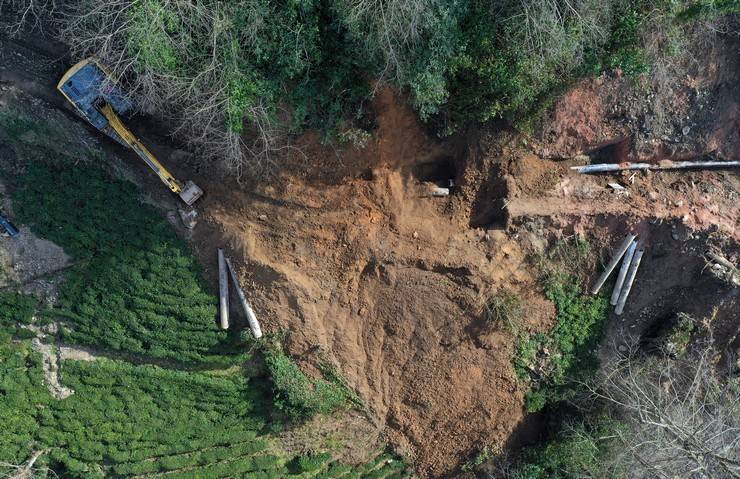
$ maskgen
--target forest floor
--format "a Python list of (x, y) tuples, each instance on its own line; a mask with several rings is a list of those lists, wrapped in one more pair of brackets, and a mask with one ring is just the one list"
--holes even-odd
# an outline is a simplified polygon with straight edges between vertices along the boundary
[[(216, 249), (224, 247), (233, 259), (265, 332), (287, 331), (287, 346), (307, 372), (313, 371), (319, 359), (332, 361), (364, 401), (373, 419), (394, 446), (412, 460), (422, 478), (451, 474), (462, 461), (487, 446), (503, 446), (533, 439), (540, 432), (527, 427), (523, 406), (526, 389), (517, 379), (511, 364), (515, 343), (509, 331), (484, 327), (484, 305), (501, 288), (516, 292), (526, 306), (525, 329), (545, 332), (555, 319), (555, 305), (544, 296), (529, 255), (543, 251), (552, 240), (578, 235), (587, 238), (604, 257), (628, 230), (638, 232), (647, 252), (624, 315), (610, 317), (606, 344), (615, 344), (628, 333), (638, 336), (676, 312), (714, 312), (718, 327), (732, 348), (740, 347), (737, 332), (740, 323), (737, 288), (727, 288), (708, 271), (703, 253), (714, 247), (736, 264), (740, 258), (740, 177), (733, 171), (634, 172), (589, 177), (571, 172), (568, 167), (591, 159), (595, 162), (701, 158), (708, 154), (727, 160), (740, 160), (740, 70), (736, 45), (720, 48), (682, 76), (667, 80), (626, 78), (616, 73), (577, 83), (558, 103), (543, 127), (528, 136), (508, 130), (473, 131), (442, 142), (428, 134), (402, 96), (388, 88), (380, 90), (371, 104), (377, 128), (365, 149), (322, 145), (317, 134), (306, 134), (295, 141), (301, 152), (282, 159), (285, 170), (267, 182), (239, 182), (196, 164), (195, 159), (157, 132), (155, 123), (141, 120), (134, 129), (178, 177), (195, 180), (207, 193), (198, 204), (199, 221), (192, 233), (183, 229), (213, 286), (217, 281)], [(54, 94), (53, 85), (68, 62), (58, 50), (4, 40), (0, 44), (0, 107), (38, 110), (50, 118), (74, 116)], [(177, 209), (175, 200), (137, 158), (81, 125), (67, 132), (118, 156), (113, 168), (140, 184), (166, 217)], [(60, 250), (49, 259), (39, 256), (49, 269), (61, 267), (67, 262)], [(453, 180), (450, 197), (431, 197), (431, 187), (447, 185)], [(9, 271), (23, 270), (22, 262), (5, 249)], [(298, 433), (285, 444), (307, 440)], [(598, 273), (597, 267), (583, 276), (592, 280)], [(48, 252), (42, 245), (28, 246), (35, 251)]]

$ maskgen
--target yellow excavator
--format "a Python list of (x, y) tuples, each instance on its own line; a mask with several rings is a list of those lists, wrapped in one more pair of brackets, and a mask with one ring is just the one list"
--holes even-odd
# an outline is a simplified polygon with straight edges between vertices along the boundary
[(137, 154), (159, 177), (163, 182), (189, 206), (196, 202), (203, 194), (203, 190), (191, 181), (187, 181), (184, 185), (175, 178), (124, 124), (120, 116), (130, 112), (133, 107), (132, 103), (113, 79), (107, 69), (94, 58), (88, 58), (74, 65), (59, 81), (57, 88), (82, 116), (96, 128), (118, 142), (133, 149)]

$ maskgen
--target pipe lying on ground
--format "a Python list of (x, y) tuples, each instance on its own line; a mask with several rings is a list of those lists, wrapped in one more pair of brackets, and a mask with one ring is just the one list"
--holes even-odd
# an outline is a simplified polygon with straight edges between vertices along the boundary
[(617, 264), (636, 237), (636, 235), (628, 234), (606, 267), (606, 269), (598, 279), (592, 288), (591, 293), (593, 294), (597, 294)]
[(667, 170), (697, 168), (735, 168), (740, 167), (740, 161), (687, 161), (675, 162), (668, 160), (664, 160), (657, 163), (634, 163), (630, 162), (616, 163), (597, 164), (569, 167), (579, 173), (592, 173), (607, 172), (627, 170)]
[(442, 197), (449, 196), (450, 192), (450, 188), (439, 187), (435, 187), (430, 191), (430, 195), (434, 197)]
[(224, 254), (222, 249), (218, 249), (219, 288), (219, 301), (220, 323), (220, 328), (226, 330), (229, 326), (229, 291), (227, 267)]
[(627, 298), (630, 292), (645, 249), (641, 248), (635, 252), (628, 272), (626, 280), (622, 288), (615, 310), (615, 315), (621, 315), (623, 312)]
[(241, 304), (247, 318), (250, 327), (256, 340), (259, 339), (262, 335), (261, 329), (251, 306), (248, 302), (236, 276), (236, 274), (232, 264), (229, 258), (225, 258), (226, 263), (232, 280)]
[(637, 245), (637, 241), (633, 241), (628, 248), (624, 256), (611, 297), (610, 302), (611, 305), (616, 306), (624, 283), (625, 278), (632, 260)]

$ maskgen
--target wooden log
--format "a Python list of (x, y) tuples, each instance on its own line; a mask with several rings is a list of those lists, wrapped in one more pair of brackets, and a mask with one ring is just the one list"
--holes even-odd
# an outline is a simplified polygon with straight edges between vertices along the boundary
[(222, 249), (218, 249), (219, 284), (219, 301), (220, 323), (220, 327), (225, 330), (229, 328), (229, 289), (227, 267), (224, 254)]
[(256, 340), (259, 339), (262, 335), (261, 329), (254, 312), (251, 306), (247, 300), (238, 280), (232, 264), (229, 258), (225, 258), (231, 278), (243, 309), (248, 321), (250, 327)]

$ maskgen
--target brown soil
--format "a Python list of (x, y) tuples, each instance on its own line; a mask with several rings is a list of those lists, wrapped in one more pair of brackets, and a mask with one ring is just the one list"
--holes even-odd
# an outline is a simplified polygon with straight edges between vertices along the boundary
[[(377, 123), (374, 139), (364, 150), (326, 148), (309, 136), (300, 139), (307, 156), (298, 162), (295, 156), (286, 172), (268, 184), (256, 184), (248, 192), (231, 183), (202, 181), (208, 195), (200, 206), (202, 223), (195, 231), (194, 242), (211, 278), (215, 281), (215, 248), (227, 244), (267, 331), (289, 330), (289, 350), (308, 364), (316, 349), (333, 361), (364, 400), (393, 445), (413, 459), (422, 478), (449, 475), (462, 460), (487, 445), (503, 445), (523, 420), (523, 387), (516, 382), (511, 365), (513, 342), (509, 332), (485, 325), (482, 312), (487, 299), (501, 287), (520, 293), (528, 306), (526, 327), (543, 331), (553, 322), (554, 306), (542, 296), (526, 257), (530, 251), (543, 249), (549, 239), (575, 234), (596, 238), (595, 244), (607, 247), (629, 228), (640, 230), (653, 249), (658, 227), (666, 236), (664, 221), (687, 231), (711, 229), (724, 238), (740, 238), (737, 203), (740, 181), (733, 172), (667, 172), (590, 176), (573, 174), (566, 166), (584, 162), (583, 158), (562, 162), (543, 160), (542, 156), (561, 158), (595, 150), (629, 158), (639, 157), (632, 128), (611, 120), (601, 94), (626, 87), (619, 76), (577, 87), (556, 106), (555, 125), (564, 135), (547, 155), (516, 133), (501, 131), (464, 139), (465, 149), (428, 138), (403, 99), (387, 89), (380, 92), (373, 105)], [(665, 151), (709, 151), (711, 136), (690, 137), (685, 145)], [(443, 187), (454, 176), (452, 196), (432, 199), (428, 193), (434, 182)], [(638, 303), (622, 317), (633, 318), (644, 315)], [(718, 141), (725, 146), (732, 130), (725, 123), (718, 129), (730, 132)], [(607, 183), (621, 183), (627, 190), (614, 191)], [(696, 253), (683, 252), (681, 257), (697, 258)], [(666, 274), (670, 268), (664, 266), (655, 269)]]
[[(500, 231), (470, 230), (463, 209), (453, 207), (458, 198), (431, 198), (427, 193), (430, 185), (412, 176), (438, 147), (422, 133), (403, 100), (386, 90), (377, 97), (376, 108), (379, 131), (390, 132), (360, 155), (374, 154), (372, 179), (347, 178), (342, 184), (319, 186), (286, 174), (272, 185), (258, 186), (252, 194), (215, 184), (202, 184), (209, 195), (200, 206), (202, 225), (196, 228), (194, 240), (212, 278), (215, 249), (224, 243), (242, 268), (241, 275), (267, 331), (290, 330), (289, 347), (299, 358), (318, 348), (329, 356), (365, 400), (372, 415), (387, 428), (388, 439), (417, 462), (421, 475), (437, 476), (449, 471), (460, 459), (486, 444), (503, 443), (522, 416), (522, 393), (510, 366), (512, 342), (508, 335), (483, 326), (483, 304), (497, 288), (506, 286), (531, 298), (528, 321), (534, 325), (547, 324), (553, 315), (553, 306), (539, 296), (522, 248)], [(443, 163), (451, 162), (446, 155), (437, 153)]]
[[(623, 319), (625, 328), (660, 319), (651, 297), (679, 311), (697, 297), (696, 310), (708, 310), (720, 302), (728, 337), (737, 338), (736, 297), (702, 275), (701, 253), (708, 242), (718, 242), (737, 261), (739, 179), (733, 172), (662, 172), (596, 176), (576, 175), (566, 167), (589, 160), (585, 157), (555, 162), (582, 154), (609, 159), (681, 157), (713, 152), (729, 159), (737, 152), (737, 58), (710, 70), (711, 78), (685, 77), (670, 90), (672, 97), (655, 97), (616, 74), (580, 83), (557, 104), (553, 118), (534, 139), (510, 131), (482, 132), (442, 143), (427, 136), (403, 97), (388, 89), (380, 90), (372, 106), (378, 124), (372, 140), (364, 150), (323, 146), (315, 133), (296, 140), (303, 153), (284, 158), (285, 172), (270, 181), (239, 184), (216, 173), (198, 171), (186, 155), (155, 135), (142, 134), (144, 140), (178, 177), (195, 179), (207, 194), (198, 204), (199, 222), (190, 238), (211, 283), (216, 284), (216, 249), (227, 248), (266, 332), (288, 331), (287, 347), (309, 370), (317, 352), (334, 363), (360, 395), (391, 443), (414, 460), (420, 477), (451, 475), (462, 460), (484, 447), (505, 445), (523, 420), (523, 386), (517, 383), (510, 363), (515, 341), (506, 330), (485, 324), (483, 309), (488, 299), (502, 287), (518, 293), (526, 306), (525, 328), (544, 331), (552, 324), (555, 306), (543, 297), (526, 255), (542, 250), (551, 239), (580, 233), (606, 249), (629, 228), (639, 231), (651, 252), (637, 280), (634, 299), (621, 319), (612, 318), (611, 329)], [(173, 209), (176, 203), (138, 160), (118, 148), (129, 160), (124, 169), (133, 173), (158, 205)], [(448, 185), (451, 178), (455, 180), (450, 197), (431, 198), (430, 187)], [(617, 193), (607, 183), (619, 183), (627, 189)], [(299, 447), (304, 438), (285, 436)], [(676, 105), (666, 112), (652, 105)], [(694, 86), (704, 93), (691, 95)]]
[[(321, 181), (288, 172), (269, 185), (257, 185), (251, 193), (223, 184), (203, 184), (209, 195), (201, 206), (203, 224), (196, 229), (194, 241), (211, 278), (215, 278), (215, 249), (225, 243), (239, 265), (241, 275), (267, 331), (288, 330), (290, 352), (309, 361), (316, 349), (333, 360), (364, 400), (393, 445), (413, 459), (422, 478), (449, 474), (460, 461), (486, 445), (503, 445), (522, 420), (523, 388), (517, 383), (510, 364), (514, 341), (509, 333), (486, 326), (482, 313), (485, 302), (498, 288), (509, 288), (522, 295), (528, 307), (526, 325), (533, 330), (545, 330), (554, 318), (554, 306), (542, 296), (525, 256), (532, 250), (543, 249), (546, 239), (568, 234), (599, 235), (605, 247), (630, 226), (648, 231), (652, 226), (640, 218), (675, 221), (682, 227), (700, 230), (711, 228), (728, 237), (740, 238), (736, 203), (740, 182), (731, 172), (684, 172), (589, 176), (571, 173), (565, 164), (539, 159), (512, 134), (482, 135), (478, 147), (460, 155), (427, 138), (417, 123), (407, 123), (411, 114), (403, 100), (384, 91), (375, 102), (379, 132), (390, 132), (362, 152), (341, 151), (344, 170), (336, 169)], [(454, 172), (457, 184), (449, 198), (428, 197), (429, 183), (414, 175), (430, 171)], [(536, 217), (547, 218), (546, 228), (529, 228)], [(627, 194), (613, 191), (608, 182), (622, 182)], [(403, 125), (404, 136), (388, 125)], [(430, 158), (443, 166), (429, 169)], [(372, 175), (361, 173), (371, 167)]]

